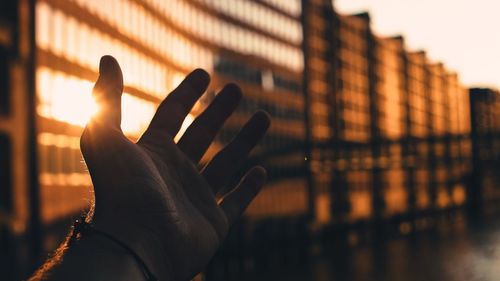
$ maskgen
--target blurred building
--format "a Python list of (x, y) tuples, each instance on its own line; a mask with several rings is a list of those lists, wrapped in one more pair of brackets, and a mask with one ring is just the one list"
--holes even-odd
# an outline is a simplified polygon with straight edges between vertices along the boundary
[(201, 1), (152, 1), (116, 0), (100, 3), (93, 1), (36, 0), (36, 53), (37, 143), (39, 171), (40, 219), (45, 234), (43, 240), (45, 251), (54, 248), (58, 242), (48, 229), (78, 214), (87, 207), (92, 199), (91, 184), (79, 151), (79, 137), (86, 122), (95, 109), (90, 93), (97, 74), (99, 57), (106, 54), (114, 55), (122, 66), (125, 83), (122, 128), (131, 139), (137, 139), (145, 128), (159, 103), (193, 68), (201, 67), (212, 73), (212, 83), (206, 94), (195, 107), (186, 120), (184, 130), (227, 82), (236, 82), (241, 86), (245, 96), (236, 113), (232, 116), (203, 160), (207, 160), (233, 137), (255, 110), (264, 109), (273, 116), (273, 124), (268, 134), (254, 154), (255, 161), (263, 162), (269, 169), (270, 182), (245, 213), (248, 220), (285, 216), (303, 216), (307, 211), (307, 185), (305, 179), (304, 144), (305, 140), (304, 109), (304, 97), (302, 90), (303, 55), (302, 48), (301, 1)]
[(0, 2), (0, 172), (0, 272), (8, 279), (21, 279), (22, 273), (32, 269), (32, 250), (38, 247), (32, 234), (39, 230), (39, 224), (32, 214), (37, 207), (38, 200), (33, 200), (31, 195), (37, 192), (35, 176), (36, 172), (34, 165), (36, 159), (35, 150), (35, 138), (33, 117), (35, 100), (31, 94), (33, 90), (33, 74), (31, 70), (33, 66), (33, 57), (32, 48), (33, 40), (32, 21), (33, 15), (29, 1), (11, 1)]
[(466, 91), (455, 74), (450, 74), (443, 64), (430, 62), (423, 52), (408, 52), (402, 37), (380, 37), (371, 30), (369, 14), (363, 13), (354, 15), (335, 15), (335, 35), (331, 45), (337, 58), (334, 62), (336, 85), (334, 111), (336, 120), (341, 123), (334, 129), (334, 173), (331, 193), (334, 198), (331, 208), (334, 217), (344, 217), (351, 222), (372, 220), (378, 218), (404, 220), (438, 210), (445, 210), (465, 203), (465, 179), (462, 175), (471, 171), (466, 164), (470, 157), (470, 146), (464, 136), (470, 133), (470, 124)]
[[(301, 76), (303, 61), (301, 46), (300, 1), (279, 2), (221, 1), (142, 1), (106, 1), (106, 8), (94, 1), (49, 1), (37, 1), (37, 79), (39, 103), (38, 108), (40, 127), (39, 141), (43, 160), (41, 164), (42, 201), (56, 201), (63, 205), (46, 204), (48, 208), (42, 208), (42, 219), (49, 221), (79, 210), (88, 203), (88, 192), (90, 183), (81, 163), (78, 147), (78, 139), (82, 127), (95, 107), (88, 94), (97, 75), (98, 59), (103, 54), (113, 54), (123, 66), (125, 84), (123, 129), (132, 138), (137, 138), (150, 120), (159, 101), (182, 80), (185, 74), (195, 67), (203, 67), (213, 74), (211, 88), (186, 121), (185, 128), (225, 83), (233, 81), (241, 85), (246, 96), (237, 113), (228, 121), (227, 128), (221, 133), (219, 145), (211, 148), (208, 158), (233, 136), (251, 113), (260, 108), (268, 111), (275, 118), (271, 130), (260, 149), (296, 150), (304, 140), (303, 103)], [(270, 171), (277, 176), (301, 164), (302, 154), (288, 156), (288, 161), (274, 166), (282, 168), (286, 162), (288, 167)], [(62, 197), (73, 196), (81, 204), (49, 198), (57, 194)], [(56, 155), (68, 155), (69, 151), (75, 152), (67, 162)], [(297, 190), (296, 201), (304, 197), (303, 191)], [(251, 208), (249, 214), (258, 215), (260, 208)], [(67, 96), (68, 89), (75, 93), (72, 97)], [(76, 187), (67, 189), (68, 184)]]
[(334, 168), (333, 167), (331, 190), (332, 204), (331, 209), (333, 218), (345, 222), (368, 218), (372, 213), (372, 202), (371, 198), (372, 184), (371, 162), (372, 154), (370, 143), (372, 133), (370, 125), (371, 119), (370, 92), (372, 48), (370, 20), (369, 15), (365, 13), (354, 15), (341, 15), (334, 11), (334, 39), (332, 40), (333, 58), (331, 62), (335, 68), (334, 76), (336, 88), (333, 94), (334, 105), (331, 109), (334, 113), (334, 131), (332, 135)]
[(333, 8), (330, 1), (320, 0), (313, 1), (303, 1), (302, 23), (304, 34), (304, 88), (306, 107), (306, 133), (307, 139), (305, 156), (308, 164), (308, 169), (307, 173), (310, 193), (309, 211), (318, 223), (328, 223), (332, 220), (330, 207), (331, 203), (332, 173), (332, 151), (328, 151), (325, 146), (331, 142), (335, 128), (336, 119), (334, 115), (336, 112), (332, 110), (335, 104), (334, 95), (335, 82), (334, 77), (333, 52), (332, 43), (334, 36)]
[(475, 212), (489, 212), (498, 210), (498, 204), (500, 197), (500, 191), (498, 187), (500, 180), (500, 176), (498, 172), (500, 167), (500, 93), (496, 90), (487, 88), (474, 88), (469, 90), (470, 96), (472, 127), (472, 162), (473, 172), (467, 195), (471, 202)]
[(373, 170), (373, 193), (374, 215), (378, 218), (396, 216), (410, 212), (412, 207), (409, 196), (414, 191), (406, 184), (407, 174), (407, 162), (408, 149), (406, 140), (408, 133), (408, 85), (406, 55), (403, 37), (396, 37), (384, 38), (373, 35), (372, 39), (373, 45), (372, 76), (373, 84), (371, 92), (372, 99), (371, 108), (373, 142), (373, 157), (379, 160)]

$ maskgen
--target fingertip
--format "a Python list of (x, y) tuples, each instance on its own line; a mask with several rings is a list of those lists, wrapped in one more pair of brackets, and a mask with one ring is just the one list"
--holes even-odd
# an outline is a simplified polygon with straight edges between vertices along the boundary
[(200, 77), (200, 79), (203, 79), (208, 81), (210, 78), (210, 77), (209, 73), (205, 70), (201, 68), (195, 68), (191, 73), (191, 75), (195, 75)]
[(239, 103), (239, 102), (242, 98), (243, 94), (241, 89), (237, 84), (233, 83), (229, 83), (224, 86), (224, 87), (220, 92), (220, 94), (224, 95), (224, 98), (226, 98), (232, 102), (233, 103)]
[(269, 114), (265, 111), (263, 110), (259, 110), (254, 114), (253, 118), (263, 125), (266, 129), (269, 128), (269, 127), (271, 123), (271, 118)]
[(264, 167), (260, 166), (255, 166), (249, 171), (249, 175), (251, 178), (251, 179), (256, 187), (259, 188), (264, 185), (267, 179), (267, 172)]
[(92, 94), (98, 107), (97, 111), (88, 123), (97, 123), (110, 124), (115, 127), (119, 127), (121, 122), (121, 98), (123, 91), (123, 76), (119, 65), (115, 58), (109, 55), (101, 57), (99, 68), (99, 76), (93, 88)]
[(114, 72), (118, 70), (122, 71), (121, 70), (117, 61), (113, 56), (109, 55), (106, 55), (101, 57), (99, 65), (99, 72), (100, 74)]
[(262, 188), (265, 182), (266, 176), (266, 172), (264, 168), (260, 166), (256, 166), (251, 168), (240, 182), (236, 188), (225, 196), (221, 202), (220, 205), (227, 217), (230, 224), (234, 223), (234, 222), (244, 211), (252, 201), (258, 194)]
[(188, 80), (194, 84), (198, 89), (199, 90), (205, 90), (208, 85), (210, 82), (210, 76), (208, 72), (203, 69), (199, 68), (198, 68), (194, 70), (187, 76), (186, 80)]
[(258, 166), (254, 166), (252, 169), (252, 172), (253, 170), (255, 174), (256, 173), (264, 177), (268, 176), (267, 175), (267, 172), (265, 168), (259, 165)]
[(106, 55), (101, 57), (99, 65), (99, 73), (100, 75), (99, 79), (103, 78), (112, 80), (114, 82), (120, 87), (123, 87), (123, 75), (120, 67), (118, 62), (117, 61), (113, 56), (109, 55)]
[(106, 55), (101, 57), (99, 65), (99, 71), (100, 73), (104, 72), (113, 64), (117, 64), (117, 62), (115, 58), (110, 55)]
[(95, 86), (95, 89), (103, 90), (103, 94), (108, 94), (109, 91), (115, 92), (116, 91), (121, 93), (123, 89), (123, 75), (120, 67), (116, 59), (110, 55), (106, 55), (101, 57), (99, 65), (99, 76)]
[(224, 90), (226, 90), (235, 94), (236, 95), (242, 95), (242, 91), (240, 87), (235, 83), (231, 83), (233, 82), (229, 83), (224, 86)]

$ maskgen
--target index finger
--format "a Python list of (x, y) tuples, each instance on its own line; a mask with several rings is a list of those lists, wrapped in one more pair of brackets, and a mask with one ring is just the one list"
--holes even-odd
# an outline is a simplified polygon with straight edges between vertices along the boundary
[(196, 102), (207, 88), (210, 80), (209, 74), (204, 70), (200, 69), (196, 69), (188, 75), (174, 91), (169, 95), (165, 99), (158, 108), (148, 128), (139, 141), (140, 142), (148, 141), (150, 139), (159, 136), (154, 132), (159, 132), (168, 134), (170, 138), (174, 138), (176, 134), (179, 130), (185, 118)]

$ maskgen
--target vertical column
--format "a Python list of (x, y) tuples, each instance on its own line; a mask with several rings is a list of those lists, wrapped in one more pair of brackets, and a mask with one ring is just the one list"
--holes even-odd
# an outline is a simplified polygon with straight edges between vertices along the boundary
[(371, 165), (368, 160), (372, 154), (370, 144), (371, 139), (370, 82), (370, 55), (371, 51), (370, 19), (367, 13), (353, 15), (343, 15), (335, 14), (336, 20), (334, 36), (335, 47), (334, 52), (335, 86), (332, 107), (331, 123), (334, 129), (332, 139), (335, 164), (333, 168), (334, 175), (331, 187), (332, 193), (332, 211), (334, 215), (344, 221), (369, 220), (373, 212), (371, 196), (373, 187)]
[(331, 80), (334, 85), (330, 102), (330, 107), (331, 111), (330, 118), (330, 125), (332, 129), (332, 135), (330, 139), (331, 157), (334, 163), (331, 172), (330, 192), (331, 204), (331, 213), (335, 221), (343, 223), (348, 221), (351, 210), (351, 206), (349, 198), (349, 188), (348, 173), (352, 147), (348, 145), (345, 141), (346, 122), (343, 116), (345, 109), (343, 98), (343, 91), (349, 84), (343, 75), (345, 65), (346, 55), (343, 50), (346, 48), (346, 40), (348, 40), (350, 30), (343, 15), (337, 14), (334, 10), (332, 13), (333, 20), (332, 33), (332, 56), (330, 59), (333, 68)]
[(460, 174), (461, 157), (462, 159), (460, 148), (460, 136), (458, 128), (459, 124), (458, 116), (459, 112), (459, 97), (458, 74), (447, 72), (446, 75), (448, 108), (449, 124), (448, 130), (449, 150), (449, 172), (448, 187), (452, 201), (454, 207), (461, 205), (463, 202), (463, 198), (459, 198), (459, 192), (463, 191), (463, 187), (460, 180), (461, 172)]
[(17, 275), (17, 257), (16, 248), (11, 231), (10, 219), (13, 214), (13, 204), (12, 163), (12, 152), (11, 141), (8, 135), (0, 131), (0, 272), (2, 272), (2, 277), (10, 280), (14, 280), (20, 278)]
[(22, 191), (23, 186), (19, 182), (15, 183), (14, 174), (22, 175), (24, 171), (22, 160), (18, 159), (22, 154), (15, 158), (13, 155), (14, 147), (24, 149), (20, 132), (24, 129), (24, 124), (18, 123), (21, 127), (17, 128), (16, 123), (19, 119), (21, 110), (14, 108), (14, 100), (19, 100), (24, 93), (13, 92), (13, 89), (17, 81), (14, 80), (13, 67), (18, 57), (20, 48), (19, 33), (22, 26), (19, 20), (19, 1), (11, 0), (0, 1), (0, 270), (3, 278), (10, 280), (21, 279), (19, 275), (19, 266), (17, 256), (17, 249), (18, 244), (15, 238), (17, 225), (13, 219), (17, 217), (21, 221), (19, 225), (25, 225), (25, 219), (19, 211), (20, 204), (16, 203), (27, 199), (19, 197), (26, 195)]
[(372, 172), (373, 178), (373, 207), (375, 218), (378, 219), (390, 217), (395, 218), (401, 217), (408, 210), (407, 195), (410, 191), (406, 187), (405, 161), (403, 160), (407, 154), (407, 149), (404, 142), (407, 131), (406, 121), (407, 107), (406, 63), (404, 56), (404, 42), (401, 36), (385, 38), (372, 36), (372, 49), (369, 53), (370, 75), (371, 132), (372, 138), (371, 144), (374, 158), (378, 160)]
[(367, 54), (369, 65), (369, 86), (370, 114), (371, 148), (372, 154), (375, 164), (372, 169), (372, 207), (374, 219), (377, 221), (382, 219), (386, 205), (384, 193), (384, 184), (383, 175), (385, 170), (382, 166), (383, 147), (387, 148), (389, 144), (384, 141), (383, 130), (387, 124), (383, 124), (380, 113), (387, 114), (382, 107), (381, 98), (385, 98), (390, 93), (382, 93), (387, 89), (383, 82), (387, 75), (384, 61), (391, 58), (384, 56), (389, 52), (382, 39), (376, 37), (367, 31), (368, 45)]
[(8, 62), (8, 58), (9, 50), (4, 46), (0, 45), (0, 116), (8, 116), (10, 112), (10, 102), (11, 98), (9, 88), (10, 90), (10, 85), (9, 76), (10, 78), (8, 67), (9, 63)]
[(409, 68), (410, 61), (403, 44), (403, 46), (400, 51), (400, 55), (402, 59), (402, 84), (403, 94), (401, 103), (404, 111), (402, 119), (404, 131), (401, 139), (402, 149), (402, 157), (404, 173), (404, 183), (407, 193), (407, 212), (409, 220), (414, 220), (416, 213), (416, 204), (417, 198), (415, 180), (415, 168), (414, 145), (412, 141), (412, 137), (413, 124), (411, 121), (411, 114), (410, 97), (411, 93), (410, 86), (410, 66)]
[(481, 117), (484, 113), (479, 110), (479, 106), (481, 95), (483, 92), (477, 89), (471, 89), (469, 93), (470, 97), (471, 129), (472, 155), (472, 171), (470, 180), (467, 186), (467, 204), (469, 213), (474, 216), (480, 215), (482, 211), (482, 201), (483, 197), (482, 178), (483, 178), (482, 171), (483, 171), (482, 162), (480, 156), (480, 130), (480, 123)]
[[(12, 215), (13, 208), (12, 169), (11, 141), (8, 135), (0, 131), (0, 218), (4, 218), (8, 217)], [(0, 228), (5, 227), (4, 223), (8, 222), (0, 219)]]
[(500, 194), (497, 186), (500, 181), (500, 177), (498, 173), (499, 161), (498, 159), (500, 154), (498, 143), (499, 131), (498, 112), (500, 101), (500, 93), (494, 90), (486, 88), (475, 88), (470, 90), (471, 125), (472, 151), (472, 175), (467, 190), (467, 196), (468, 206), (471, 214), (475, 215), (479, 215), (489, 207), (495, 208), (500, 200)]
[(327, 195), (331, 182), (331, 176), (326, 159), (327, 150), (326, 146), (330, 141), (332, 134), (332, 128), (330, 122), (332, 91), (333, 87), (332, 80), (333, 75), (332, 60), (333, 41), (332, 43), (333, 8), (330, 1), (322, 0), (302, 0), (302, 10), (304, 65), (304, 76), (303, 80), (305, 99), (306, 147), (306, 157), (308, 161), (309, 207), (310, 213), (317, 221), (326, 222), (330, 220), (330, 210), (331, 198)]
[(448, 197), (449, 202), (448, 207), (450, 208), (454, 207), (455, 203), (453, 199), (454, 186), (453, 179), (453, 169), (452, 148), (451, 150), (453, 144), (452, 139), (452, 120), (451, 116), (452, 112), (451, 106), (453, 106), (453, 102), (449, 95), (450, 88), (453, 87), (448, 78), (447, 71), (444, 69), (442, 73), (441, 72), (443, 85), (442, 89), (443, 103), (444, 132), (444, 136), (442, 141), (444, 146), (444, 159), (443, 159), (445, 178), (445, 187)]
[(27, 162), (27, 179), (29, 199), (29, 237), (31, 244), (31, 250), (33, 266), (37, 267), (43, 257), (42, 252), (42, 238), (43, 234), (41, 226), (40, 213), (40, 194), (38, 178), (36, 111), (36, 86), (35, 81), (36, 69), (36, 45), (35, 24), (36, 20), (35, 16), (36, 0), (19, 0), (20, 29), (19, 33), (20, 51), (20, 63), (24, 69), (23, 74), (26, 85), (22, 90), (26, 96), (26, 113), (25, 122), (26, 128)]
[[(12, 211), (12, 205), (13, 197), (12, 199), (11, 158), (11, 142), (7, 132), (2, 132), (0, 127), (0, 217), (6, 217), (10, 215)], [(10, 106), (11, 104), (10, 99), (10, 79), (8, 55), (9, 51), (7, 47), (3, 45), (0, 45), (0, 122), (6, 124), (11, 110)], [(0, 228), (6, 227), (6, 222), (0, 219)]]
[(435, 87), (435, 81), (434, 76), (430, 68), (429, 64), (426, 63), (424, 67), (425, 67), (425, 81), (426, 87), (425, 93), (426, 113), (426, 117), (428, 133), (427, 137), (424, 141), (427, 147), (427, 155), (428, 164), (427, 162), (428, 184), (428, 194), (429, 202), (428, 206), (427, 211), (434, 212), (436, 209), (437, 194), (436, 175), (436, 170), (437, 165), (436, 161), (437, 161), (435, 152), (436, 134), (436, 128), (433, 122), (434, 118), (433, 109), (434, 103), (432, 95), (433, 95), (433, 87)]

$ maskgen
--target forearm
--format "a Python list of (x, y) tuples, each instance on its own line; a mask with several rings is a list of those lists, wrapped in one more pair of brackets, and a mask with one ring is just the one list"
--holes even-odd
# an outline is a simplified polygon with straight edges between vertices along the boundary
[(145, 277), (138, 263), (128, 251), (106, 237), (92, 233), (83, 237), (68, 247), (64, 244), (60, 246), (65, 248), (52, 259), (38, 272), (32, 277), (31, 281), (40, 280), (121, 280), (145, 280)]

